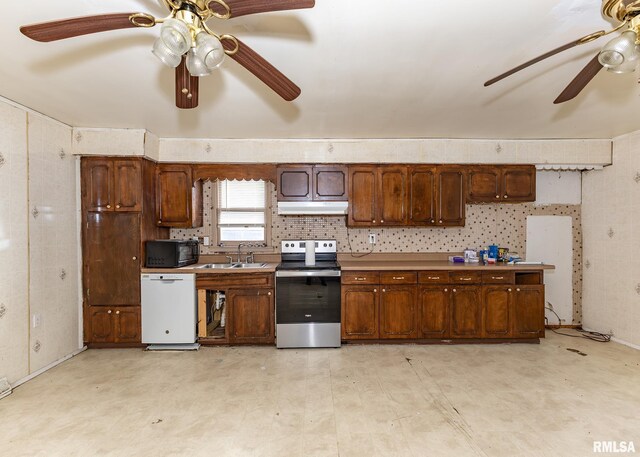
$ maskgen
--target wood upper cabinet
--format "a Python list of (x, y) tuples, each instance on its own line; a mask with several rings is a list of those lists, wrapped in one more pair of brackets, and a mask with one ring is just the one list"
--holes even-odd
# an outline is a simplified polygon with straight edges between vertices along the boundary
[(355, 166), (349, 168), (349, 192), (350, 198), (348, 218), (348, 226), (363, 226), (367, 227), (376, 225), (378, 221), (377, 216), (378, 209), (377, 192), (377, 166)]
[(349, 286), (342, 285), (341, 316), (341, 328), (342, 338), (347, 340), (362, 339), (377, 339), (379, 336), (378, 321), (378, 307), (379, 297), (378, 286)]
[(423, 338), (448, 338), (450, 335), (450, 312), (451, 286), (420, 286), (418, 293), (418, 308), (419, 336)]
[(337, 165), (285, 165), (277, 167), (278, 185), (278, 201), (348, 201), (348, 176), (346, 167)]
[(416, 338), (418, 335), (417, 314), (416, 309), (416, 298), (417, 286), (413, 285), (395, 285), (391, 286), (387, 285), (382, 285), (380, 295), (380, 309), (379, 313), (380, 319), (380, 323), (379, 334), (380, 338)]
[(463, 170), (459, 167), (446, 167), (438, 167), (436, 174), (436, 215), (437, 225), (442, 226), (464, 226), (465, 222), (465, 198), (464, 175)]
[(480, 286), (460, 286), (452, 285), (451, 306), (451, 338), (476, 338), (481, 336), (481, 313), (482, 309), (480, 295)]
[(408, 177), (409, 190), (408, 193), (408, 221), (410, 225), (436, 225), (435, 178), (435, 167), (414, 166), (409, 168)]
[(518, 338), (538, 338), (544, 336), (544, 285), (516, 285), (513, 294), (513, 337)]
[(385, 226), (395, 226), (406, 225), (407, 219), (407, 167), (387, 166), (382, 166), (377, 169), (378, 218), (378, 225)]
[(81, 168), (83, 206), (86, 211), (97, 211), (138, 212), (142, 211), (142, 159), (106, 158), (90, 158), (83, 158)]
[(483, 293), (483, 310), (482, 314), (483, 330), (483, 336), (489, 338), (504, 338), (512, 336), (512, 331), (513, 321), (512, 316), (513, 310), (512, 299), (515, 286), (510, 285), (506, 286), (483, 286), (482, 295)]
[(203, 221), (202, 181), (193, 182), (191, 165), (177, 164), (159, 164), (156, 170), (156, 213), (157, 225), (164, 227), (187, 228), (202, 227)]
[(275, 342), (274, 303), (274, 289), (256, 288), (238, 290), (234, 289), (228, 291), (226, 304), (229, 315), (229, 322), (230, 326), (229, 339), (230, 343), (271, 343)]
[(86, 336), (91, 343), (126, 343), (135, 344), (141, 342), (140, 306), (129, 306), (127, 307), (89, 307), (88, 315), (89, 319), (87, 327), (89, 332)]
[(502, 166), (492, 165), (476, 165), (468, 167), (467, 176), (467, 201), (471, 203), (494, 202), (508, 203), (513, 202), (534, 202), (536, 197), (536, 170), (534, 166), (524, 165), (506, 165)]
[(140, 304), (140, 282), (141, 252), (140, 213), (111, 213), (91, 212), (86, 214), (84, 247), (83, 256), (85, 294), (88, 306), (98, 306), (131, 305)]

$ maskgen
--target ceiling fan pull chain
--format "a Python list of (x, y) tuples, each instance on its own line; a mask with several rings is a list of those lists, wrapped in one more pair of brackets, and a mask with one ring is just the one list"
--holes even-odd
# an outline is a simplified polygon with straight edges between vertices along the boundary
[[(219, 19), (229, 19), (231, 16), (231, 10), (229, 5), (223, 0), (211, 0), (207, 5), (208, 10), (210, 11), (213, 16)], [(212, 9), (212, 4), (216, 4), (220, 6), (224, 9), (225, 13), (220, 13)]]

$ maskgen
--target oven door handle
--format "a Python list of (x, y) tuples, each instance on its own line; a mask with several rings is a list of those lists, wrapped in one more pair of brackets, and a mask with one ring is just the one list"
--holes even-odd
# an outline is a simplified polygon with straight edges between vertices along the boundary
[(301, 277), (341, 277), (341, 270), (329, 270), (327, 271), (317, 270), (315, 271), (276, 271), (276, 277), (286, 278)]

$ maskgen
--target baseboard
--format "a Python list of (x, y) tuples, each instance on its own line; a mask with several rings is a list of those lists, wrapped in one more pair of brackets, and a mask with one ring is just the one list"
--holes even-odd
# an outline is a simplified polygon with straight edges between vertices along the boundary
[(88, 347), (84, 346), (83, 347), (52, 363), (40, 369), (17, 381), (12, 385), (12, 390), (19, 386), (31, 380), (49, 370), (60, 364), (81, 353), (85, 351)]
[[(622, 345), (638, 350), (640, 350), (640, 346), (615, 337), (616, 336), (611, 336), (611, 341), (615, 342)], [(589, 328), (583, 327), (584, 330), (589, 331), (593, 331), (597, 332), (597, 330), (593, 330)]]

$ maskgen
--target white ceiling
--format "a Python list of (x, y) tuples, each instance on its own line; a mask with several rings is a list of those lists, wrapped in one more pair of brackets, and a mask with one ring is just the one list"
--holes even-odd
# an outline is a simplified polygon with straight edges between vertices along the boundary
[(609, 38), (565, 52), (487, 89), (482, 82), (528, 59), (594, 31), (611, 26), (600, 15), (600, 0), (425, 0), (318, 0), (315, 9), (248, 16), (225, 22), (213, 20), (209, 23), (216, 31), (235, 34), (280, 69), (303, 89), (301, 97), (292, 103), (286, 103), (230, 58), (217, 73), (201, 80), (199, 109), (181, 112), (174, 106), (174, 72), (155, 59), (150, 50), (159, 28), (120, 30), (50, 43), (36, 43), (19, 34), (19, 25), (70, 17), (113, 12), (145, 11), (160, 17), (166, 12), (158, 0), (95, 0), (73, 1), (32, 0), (4, 2), (0, 29), (0, 95), (72, 125), (83, 127), (145, 128), (162, 137), (241, 138), (607, 138), (640, 129), (640, 92), (635, 75), (615, 75), (602, 71), (578, 98), (558, 107), (551, 102)]

